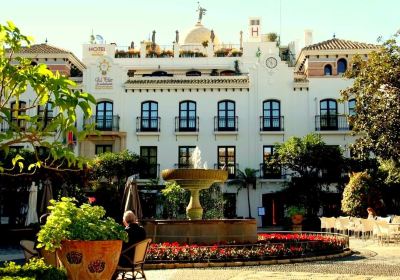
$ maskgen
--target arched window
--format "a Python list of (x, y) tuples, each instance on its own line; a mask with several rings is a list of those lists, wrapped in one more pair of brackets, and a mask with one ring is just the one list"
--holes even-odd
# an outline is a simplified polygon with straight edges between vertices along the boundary
[(280, 105), (280, 101), (276, 100), (267, 100), (263, 102), (263, 115), (262, 130), (265, 131), (280, 131), (282, 125), (281, 118)]
[(186, 76), (201, 76), (201, 72), (199, 71), (194, 70), (186, 72)]
[(196, 102), (192, 101), (183, 101), (179, 103), (179, 131), (196, 131), (197, 129), (196, 105)]
[(11, 102), (11, 120), (13, 125), (17, 126), (22, 129), (24, 129), (26, 124), (25, 120), (21, 119), (18, 118), (18, 117), (26, 114), (26, 102), (24, 101), (19, 101), (19, 103), (15, 102), (17, 101), (12, 101), (14, 102)]
[(96, 129), (104, 131), (111, 131), (113, 128), (113, 103), (110, 101), (101, 101), (103, 102), (98, 102), (96, 106)]
[(337, 104), (336, 100), (332, 99), (325, 99), (320, 101), (320, 130), (337, 130), (338, 128)]
[(338, 60), (337, 65), (337, 73), (339, 74), (343, 74), (347, 69), (347, 63), (346, 59), (342, 58)]
[(154, 101), (146, 101), (141, 104), (141, 131), (159, 131), (158, 110), (158, 103)]
[(328, 65), (325, 65), (324, 70), (324, 75), (327, 76), (331, 76), (332, 74), (332, 66), (330, 64), (326, 64)]
[(223, 100), (218, 103), (218, 131), (235, 131), (237, 130), (235, 108), (235, 102), (230, 100)]

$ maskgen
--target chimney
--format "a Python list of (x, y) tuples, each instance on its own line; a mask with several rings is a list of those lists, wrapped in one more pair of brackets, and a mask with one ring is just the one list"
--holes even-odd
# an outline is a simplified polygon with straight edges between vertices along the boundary
[(312, 30), (308, 29), (304, 30), (304, 45), (305, 47), (311, 45), (312, 45), (313, 41), (313, 34)]

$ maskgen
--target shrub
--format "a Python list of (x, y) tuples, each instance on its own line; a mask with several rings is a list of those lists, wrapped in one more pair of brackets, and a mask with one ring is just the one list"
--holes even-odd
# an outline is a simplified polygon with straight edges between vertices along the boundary
[(33, 280), (37, 279), (44, 280), (66, 280), (67, 278), (65, 271), (61, 270), (49, 265), (46, 265), (42, 259), (37, 259), (33, 258), (27, 263), (22, 266), (18, 265), (14, 262), (6, 262), (4, 266), (0, 268), (0, 279), (5, 280)]
[(352, 216), (365, 216), (367, 207), (369, 206), (368, 197), (370, 190), (371, 181), (371, 177), (365, 172), (360, 172), (356, 173), (352, 173), (350, 176), (350, 181), (346, 186), (343, 192), (343, 196), (341, 210), (346, 214)]

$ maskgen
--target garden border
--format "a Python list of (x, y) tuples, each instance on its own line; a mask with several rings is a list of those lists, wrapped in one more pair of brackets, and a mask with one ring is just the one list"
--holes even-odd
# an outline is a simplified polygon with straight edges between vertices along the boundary
[(218, 262), (196, 263), (169, 263), (149, 264), (145, 264), (144, 268), (148, 270), (159, 269), (169, 269), (192, 268), (202, 268), (225, 267), (235, 267), (246, 266), (269, 265), (281, 264), (298, 263), (305, 262), (320, 261), (337, 258), (347, 257), (355, 253), (350, 249), (345, 249), (344, 252), (335, 254), (316, 256), (300, 258), (297, 257), (292, 259), (288, 258), (284, 259), (277, 259), (254, 261), (225, 262)]

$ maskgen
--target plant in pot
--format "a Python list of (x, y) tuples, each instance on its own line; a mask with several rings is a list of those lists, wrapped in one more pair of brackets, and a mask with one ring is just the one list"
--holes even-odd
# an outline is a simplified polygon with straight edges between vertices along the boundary
[(299, 225), (302, 223), (305, 213), (306, 212), (304, 207), (300, 206), (290, 206), (287, 210), (287, 215), (292, 218), (292, 223), (295, 225)]
[(38, 237), (39, 243), (37, 247), (52, 251), (57, 250), (57, 255), (67, 271), (68, 279), (77, 279), (81, 280), (92, 279), (111, 279), (118, 263), (123, 241), (128, 241), (128, 236), (123, 227), (117, 223), (111, 218), (105, 216), (105, 209), (99, 206), (92, 206), (88, 204), (84, 204), (79, 207), (76, 205), (77, 201), (73, 198), (62, 197), (60, 201), (51, 201), (52, 206), (48, 206), (51, 212), (46, 223), (39, 232)]

